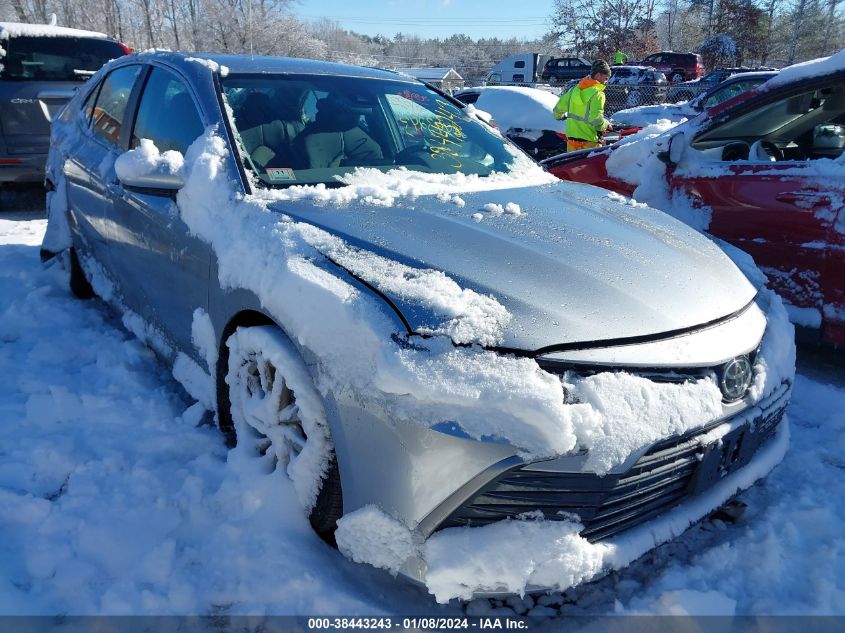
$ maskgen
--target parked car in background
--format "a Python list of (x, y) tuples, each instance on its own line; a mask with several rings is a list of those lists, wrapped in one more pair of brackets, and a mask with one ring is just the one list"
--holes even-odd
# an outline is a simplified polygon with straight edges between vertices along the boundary
[[(593, 187), (556, 181), (509, 142), (425, 84), (394, 72), (298, 59), (154, 52), (110, 62), (73, 98), (54, 125), (48, 174), (57, 192), (49, 223), (62, 224), (72, 289), (83, 296), (97, 290), (124, 313), (123, 322), (174, 364), (174, 374), (215, 416), (249, 472), (267, 473), (267, 491), (287, 485), (278, 498), (347, 556), (423, 582), (440, 602), (491, 592), (523, 594), (528, 587), (564, 589), (634, 560), (762, 477), (781, 460), (789, 442), (785, 413), (793, 377), (791, 329), (775, 296), (757, 289), (713, 242), (667, 215), (626, 204)], [(497, 562), (479, 575), (478, 560)]]
[(550, 59), (546, 62), (541, 74), (541, 80), (550, 84), (561, 84), (573, 79), (580, 79), (588, 75), (591, 68), (590, 62), (580, 57), (562, 57)]
[(625, 66), (613, 66), (611, 76), (605, 88), (606, 101), (605, 113), (610, 114), (621, 109), (664, 102), (669, 84), (664, 74), (651, 67), (623, 65)]
[(711, 89), (700, 94), (688, 102), (677, 104), (665, 104), (646, 106), (621, 110), (613, 114), (611, 120), (614, 128), (619, 129), (641, 128), (655, 123), (659, 120), (667, 120), (677, 123), (685, 119), (690, 119), (707, 110), (759, 86), (776, 75), (776, 71), (745, 73), (734, 75)]
[(13, 23), (0, 23), (0, 48), (4, 52), (0, 64), (0, 183), (43, 182), (45, 163), (49, 147), (50, 123), (79, 86), (105, 63), (130, 52), (126, 46), (100, 33), (45, 25)]
[(456, 92), (453, 96), (461, 102), (473, 105), (480, 110), (489, 113), (502, 133), (538, 161), (553, 155), (566, 151), (565, 121), (556, 120), (551, 112), (558, 100), (558, 95), (539, 89), (524, 87), (503, 87), (471, 88)]
[(539, 81), (541, 72), (550, 56), (537, 53), (522, 53), (509, 56), (495, 64), (485, 79), (485, 84), (490, 86), (501, 85), (507, 85), (530, 86)]
[(691, 52), (683, 53), (665, 51), (647, 56), (638, 64), (646, 66), (651, 66), (664, 73), (670, 82), (677, 83), (702, 77), (704, 73), (704, 66), (700, 55)]
[[(631, 145), (627, 159), (622, 143), (601, 152), (586, 151), (558, 159), (549, 165), (551, 172), (561, 178), (599, 185), (630, 196), (648, 179), (653, 193), (655, 179), (665, 179), (666, 191), (656, 197), (641, 189), (646, 201), (669, 212), (682, 212), (713, 234), (750, 253), (788, 304), (794, 321), (830, 344), (845, 347), (845, 50), (836, 56), (786, 69), (757, 88), (713, 108), (662, 135)], [(646, 160), (649, 154), (663, 160), (667, 170), (646, 173), (630, 165), (662, 164)], [(617, 161), (612, 154), (621, 151)]]
[(671, 87), (668, 92), (667, 101), (671, 103), (691, 100), (705, 92), (711, 90), (732, 76), (738, 74), (742, 74), (755, 72), (776, 71), (777, 69), (769, 67), (757, 67), (753, 68), (741, 66), (739, 67), (721, 67), (714, 70), (699, 79), (682, 82)]

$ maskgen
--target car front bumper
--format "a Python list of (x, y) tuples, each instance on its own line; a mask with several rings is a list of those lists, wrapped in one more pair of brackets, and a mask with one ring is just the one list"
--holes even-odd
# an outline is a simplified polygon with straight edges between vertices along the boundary
[[(440, 600), (511, 594), (525, 586), (528, 591), (563, 590), (578, 583), (593, 580), (615, 569), (625, 567), (654, 547), (673, 538), (762, 477), (781, 461), (788, 445), (788, 423), (784, 416), (792, 385), (786, 381), (761, 403), (692, 432), (651, 445), (625, 472), (601, 476), (559, 468), (559, 459), (517, 465), (506, 459), (501, 471), (473, 490), (461, 489), (466, 498), (443, 505), (436, 525), (421, 525), (427, 539), (417, 556), (407, 561), (399, 573), (425, 586)], [(541, 569), (547, 561), (592, 560), (586, 569), (576, 563), (573, 569), (560, 569), (522, 578), (522, 585), (513, 584), (511, 570), (498, 580), (495, 575), (478, 574), (478, 560), (486, 560), (485, 569), (494, 570), (501, 555), (502, 534), (512, 531), (512, 539), (522, 539), (526, 558), (532, 558), (531, 530), (548, 542), (548, 532), (559, 527), (561, 536), (537, 555), (536, 568)], [(455, 580), (471, 567), (475, 571), (456, 585)], [(506, 560), (499, 567), (508, 569)]]

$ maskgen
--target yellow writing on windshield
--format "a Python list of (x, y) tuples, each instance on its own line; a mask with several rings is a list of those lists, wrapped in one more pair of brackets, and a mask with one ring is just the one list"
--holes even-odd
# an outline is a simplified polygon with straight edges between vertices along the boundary
[(435, 119), (428, 124), (428, 132), (431, 139), (429, 147), (429, 152), (433, 158), (448, 159), (456, 159), (451, 165), (456, 169), (461, 167), (463, 163), (459, 159), (460, 154), (459, 150), (466, 137), (459, 123), (457, 113), (450, 110), (447, 103), (436, 99)]

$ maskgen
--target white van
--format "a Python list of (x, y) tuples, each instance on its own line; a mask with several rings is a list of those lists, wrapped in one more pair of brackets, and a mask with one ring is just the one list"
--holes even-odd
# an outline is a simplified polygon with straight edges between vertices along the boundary
[(534, 53), (522, 53), (509, 56), (495, 65), (488, 74), (485, 81), (486, 85), (511, 85), (532, 86), (539, 80), (539, 76), (545, 64), (553, 56)]

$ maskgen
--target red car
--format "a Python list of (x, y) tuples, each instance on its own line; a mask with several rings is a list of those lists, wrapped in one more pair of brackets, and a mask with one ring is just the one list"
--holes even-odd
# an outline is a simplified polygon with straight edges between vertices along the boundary
[(794, 323), (816, 332), (824, 342), (845, 348), (845, 50), (832, 57), (786, 70), (757, 89), (722, 104), (681, 125), (650, 139), (642, 135), (610, 147), (567, 154), (547, 161), (550, 172), (561, 178), (601, 186), (650, 204), (691, 223), (751, 254), (788, 305)]
[(670, 82), (681, 82), (703, 77), (704, 69), (701, 56), (692, 52), (684, 53), (666, 51), (650, 55), (641, 61), (641, 65), (653, 67), (657, 70), (664, 73)]

